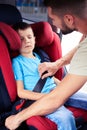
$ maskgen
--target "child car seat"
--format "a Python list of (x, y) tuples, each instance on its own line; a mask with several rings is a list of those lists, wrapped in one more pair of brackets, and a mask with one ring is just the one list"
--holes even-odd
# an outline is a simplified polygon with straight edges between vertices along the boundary
[[(16, 52), (12, 50), (17, 49), (20, 47), (20, 41), (16, 33), (14, 35), (14, 31), (8, 26), (2, 23), (0, 23), (0, 46), (0, 83), (0, 96), (2, 100), (0, 100), (0, 114), (5, 111), (6, 111), (10, 110), (10, 106), (15, 100), (17, 95), (16, 94), (16, 86), (12, 69), (11, 64), (10, 53), (12, 57), (15, 53)], [(36, 37), (37, 37), (36, 42), (37, 43), (36, 45), (42, 48), (47, 52), (51, 59), (53, 61), (61, 57), (62, 53), (61, 54), (61, 49), (60, 42), (58, 37), (52, 30), (48, 23), (41, 22), (39, 23), (32, 24)], [(22, 18), (17, 9), (11, 5), (2, 5), (1, 3), (0, 8), (0, 21), (6, 23), (10, 25), (14, 24), (14, 23), (22, 21)], [(27, 120), (27, 124), (31, 126), (35, 126), (38, 130), (56, 130), (56, 125), (48, 119), (45, 118), (40, 116), (34, 116), (36, 117), (31, 117), (31, 118)], [(81, 117), (81, 121), (80, 126), (82, 122), (87, 122), (87, 111), (81, 110), (83, 109), (78, 109), (73, 107), (69, 107), (69, 108), (74, 114), (74, 115), (76, 118)], [(60, 80), (62, 77), (62, 69), (56, 75)], [(3, 101), (4, 95), (4, 94), (5, 91), (6, 94), (5, 94), (8, 98), (8, 101)], [(48, 37), (47, 44), (45, 42), (45, 37), (46, 36)], [(13, 17), (10, 16), (9, 13), (12, 13), (12, 15)], [(4, 93), (2, 89), (1, 91), (2, 86), (4, 89), (4, 91)], [(6, 107), (2, 105), (6, 103)], [(17, 13), (19, 14), (17, 20)], [(4, 19), (4, 21), (3, 20), (3, 16), (5, 16)], [(8, 30), (7, 33), (4, 31)], [(13, 14), (12, 11), (13, 12), (14, 12), (14, 16)], [(7, 14), (7, 17), (6, 16), (5, 14)], [(12, 53), (9, 52), (12, 51)], [(15, 10), (13, 11), (11, 10)], [(45, 25), (46, 23), (46, 27)], [(16, 39), (16, 43), (15, 41)], [(50, 48), (49, 46), (50, 44)], [(8, 11), (9, 10), (11, 11)], [(8, 17), (8, 20), (7, 18)], [(43, 29), (44, 28), (46, 29)], [(51, 29), (48, 29), (49, 28)], [(43, 33), (44, 32), (44, 35)], [(56, 46), (53, 46), (54, 45)]]
[[(21, 42), (20, 42), (20, 39), (16, 32), (8, 25), (4, 23), (0, 22), (0, 31), (1, 33), (0, 33), (0, 43), (1, 43), (0, 45), (2, 46), (0, 47), (0, 72), (2, 72), (0, 73), (0, 87), (2, 91), (1, 91), (1, 93), (0, 95), (2, 100), (0, 100), (0, 104), (2, 105), (0, 106), (0, 115), (2, 115), (2, 113), (4, 113), (10, 111), (11, 108), (11, 106), (15, 101), (17, 96), (17, 93), (16, 93), (16, 83), (15, 83), (14, 75), (13, 74), (12, 66), (11, 66), (11, 59), (13, 55), (12, 53), (17, 54), (15, 53), (16, 51), (20, 47), (20, 44)], [(52, 127), (53, 130), (56, 130), (54, 129), (57, 126), (52, 122), (51, 121), (45, 118), (43, 118), (41, 117), (39, 118), (39, 116), (38, 117), (33, 117), (35, 119), (35, 121), (37, 120), (37, 122), (39, 122), (39, 124), (41, 124), (41, 125), (38, 127), (43, 126), (43, 127), (41, 127), (41, 130), (43, 130), (43, 128), (46, 130), (47, 129), (48, 130), (48, 128), (51, 129), (51, 127)], [(29, 121), (31, 124), (32, 120), (31, 119), (28, 120), (27, 122), (28, 125), (30, 125), (30, 124), (28, 124), (28, 121)], [(44, 125), (43, 125), (40, 123), (40, 119), (42, 122), (45, 122)], [(42, 24), (40, 23), (41, 24), (41, 27), (43, 25), (43, 21)], [(50, 125), (51, 127), (48, 126)], [(29, 120), (31, 120), (30, 122)], [(48, 125), (48, 123), (50, 124)], [(12, 36), (10, 37), (10, 36)], [(34, 122), (33, 123), (34, 124)], [(47, 123), (47, 122), (49, 122)], [(12, 51), (13, 50), (13, 51)], [(38, 120), (39, 119), (39, 120)], [(36, 122), (35, 122), (36, 123)], [(45, 127), (45, 128), (44, 127)], [(46, 128), (47, 127), (47, 128)]]

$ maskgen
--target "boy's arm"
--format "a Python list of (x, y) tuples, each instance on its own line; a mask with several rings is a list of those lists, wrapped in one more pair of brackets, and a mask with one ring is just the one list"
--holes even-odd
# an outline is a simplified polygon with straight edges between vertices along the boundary
[(20, 98), (33, 100), (37, 100), (43, 96), (46, 95), (46, 94), (35, 92), (29, 90), (25, 90), (24, 88), (23, 81), (19, 80), (16, 81), (17, 85), (17, 93)]

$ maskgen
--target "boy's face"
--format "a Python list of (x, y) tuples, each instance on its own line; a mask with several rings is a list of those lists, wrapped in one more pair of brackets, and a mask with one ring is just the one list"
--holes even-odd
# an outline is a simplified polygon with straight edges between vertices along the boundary
[(24, 30), (20, 30), (19, 28), (18, 33), (19, 35), (21, 40), (21, 44), (20, 53), (26, 53), (24, 54), (31, 53), (32, 52), (35, 46), (35, 39), (32, 29), (30, 27)]

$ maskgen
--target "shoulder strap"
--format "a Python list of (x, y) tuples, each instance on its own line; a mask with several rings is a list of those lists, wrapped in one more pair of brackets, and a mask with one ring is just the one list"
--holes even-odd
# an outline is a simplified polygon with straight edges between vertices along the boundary
[(47, 78), (42, 79), (40, 78), (35, 86), (33, 90), (35, 92), (41, 92), (46, 82)]
[(40, 48), (35, 47), (37, 48), (34, 49), (34, 53), (35, 52), (40, 56), (41, 60), (41, 62), (50, 62), (50, 59), (46, 52), (44, 51)]
[[(46, 62), (44, 61), (49, 62), (50, 61), (49, 56), (41, 49), (37, 48), (36, 47), (34, 51), (40, 56), (41, 60), (41, 62)], [(33, 90), (35, 92), (41, 92), (46, 82), (47, 78), (42, 79), (40, 78), (35, 86)], [(43, 72), (46, 73), (48, 72)]]

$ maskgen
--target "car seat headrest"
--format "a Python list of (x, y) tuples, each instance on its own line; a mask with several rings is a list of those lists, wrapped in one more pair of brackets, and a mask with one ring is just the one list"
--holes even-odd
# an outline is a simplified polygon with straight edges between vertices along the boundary
[(11, 28), (12, 27), (2, 22), (0, 22), (0, 35), (2, 35), (5, 39), (7, 42), (10, 49), (14, 50), (18, 50), (19, 49), (21, 45), (21, 41), (19, 36), (16, 31)]
[(49, 23), (47, 22), (37, 22), (39, 23), (31, 24), (31, 26), (32, 28), (36, 37), (36, 46), (41, 47), (43, 47), (49, 45), (53, 42), (54, 37), (52, 29)]
[(18, 22), (21, 22), (22, 21), (22, 17), (19, 11), (15, 6), (7, 4), (0, 4), (0, 22), (4, 22), (10, 25), (12, 25)]

